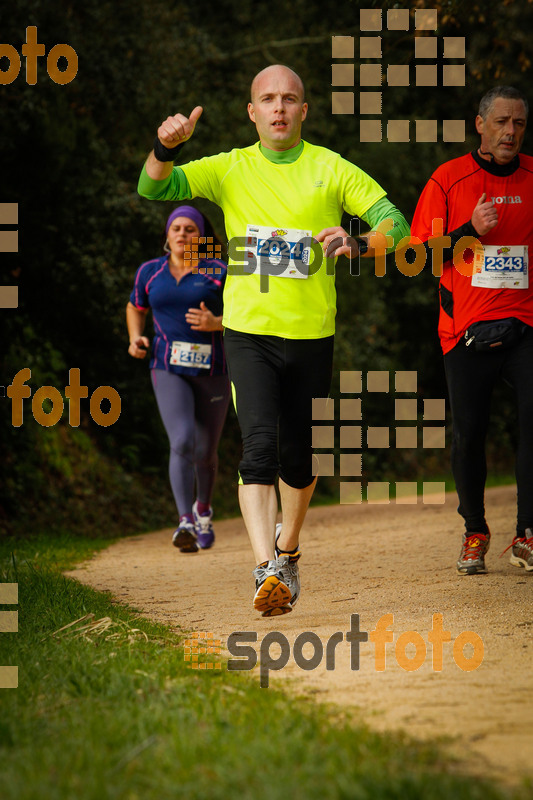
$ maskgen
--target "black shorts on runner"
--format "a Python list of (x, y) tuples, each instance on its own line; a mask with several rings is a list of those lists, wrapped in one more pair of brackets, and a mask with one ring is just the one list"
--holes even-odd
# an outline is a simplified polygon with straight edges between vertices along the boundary
[(312, 459), (312, 398), (327, 397), (331, 383), (334, 337), (294, 340), (274, 336), (250, 334), (225, 329), (224, 342), (235, 407), (241, 431), (243, 444), (243, 456), (239, 465), (240, 483), (273, 485), (277, 475), (292, 488), (304, 488), (313, 482)]

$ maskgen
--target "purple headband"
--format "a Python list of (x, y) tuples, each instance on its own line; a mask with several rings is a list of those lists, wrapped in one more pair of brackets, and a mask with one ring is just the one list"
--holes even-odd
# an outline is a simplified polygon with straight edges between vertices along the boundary
[(168, 233), (169, 228), (175, 218), (180, 217), (186, 217), (195, 222), (200, 232), (201, 237), (205, 235), (205, 221), (203, 215), (198, 210), (191, 206), (186, 205), (182, 205), (173, 210), (167, 220), (165, 232)]

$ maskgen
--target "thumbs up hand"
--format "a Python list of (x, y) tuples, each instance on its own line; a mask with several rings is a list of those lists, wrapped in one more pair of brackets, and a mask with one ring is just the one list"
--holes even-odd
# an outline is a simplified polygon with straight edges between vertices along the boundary
[(170, 149), (186, 141), (192, 136), (197, 122), (203, 111), (201, 105), (194, 108), (189, 117), (182, 114), (177, 114), (174, 116), (170, 116), (162, 123), (157, 132), (157, 135), (161, 143), (166, 147)]

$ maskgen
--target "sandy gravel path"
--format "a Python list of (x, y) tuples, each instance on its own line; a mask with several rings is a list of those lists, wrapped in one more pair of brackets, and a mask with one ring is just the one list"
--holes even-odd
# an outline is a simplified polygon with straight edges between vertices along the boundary
[[(533, 575), (509, 565), (509, 554), (497, 558), (513, 537), (516, 497), (515, 487), (503, 487), (487, 491), (488, 518), (493, 534), (486, 576), (459, 577), (455, 570), (461, 527), (454, 494), (448, 494), (444, 505), (387, 505), (335, 506), (310, 509), (302, 535), (302, 596), (293, 613), (268, 620), (258, 617), (251, 606), (253, 557), (241, 519), (218, 522), (216, 546), (210, 551), (185, 556), (171, 546), (169, 529), (122, 540), (68, 574), (98, 590), (110, 591), (118, 601), (127, 602), (154, 619), (188, 631), (210, 631), (225, 644), (232, 631), (257, 632), (257, 649), (268, 632), (281, 631), (291, 643), (291, 655), (284, 670), (270, 673), (270, 684), (296, 677), (300, 689), (322, 701), (353, 707), (362, 719), (379, 730), (404, 729), (418, 738), (451, 737), (447, 747), (464, 758), (472, 772), (487, 772), (512, 781), (533, 773)], [(376, 670), (374, 643), (361, 643), (359, 670), (350, 669), (350, 645), (344, 640), (336, 647), (335, 670), (325, 670), (325, 657), (316, 669), (304, 672), (295, 662), (292, 644), (301, 632), (315, 632), (325, 644), (335, 632), (348, 632), (352, 614), (359, 614), (360, 630), (371, 632), (382, 615), (393, 614), (394, 642), (386, 645), (386, 670)], [(395, 644), (400, 633), (415, 631), (427, 642), (426, 660), (417, 671), (405, 671), (396, 661)], [(483, 640), (483, 663), (476, 670), (464, 671), (454, 662), (453, 642), (464, 631), (473, 631)], [(451, 632), (451, 643), (444, 643), (442, 671), (432, 669), (432, 648), (427, 641), (434, 614), (442, 614), (444, 629)], [(468, 643), (462, 652), (466, 660), (474, 655), (474, 647)], [(313, 656), (313, 645), (307, 644), (301, 654), (306, 658)], [(404, 649), (407, 659), (415, 654), (414, 644)], [(272, 658), (280, 653), (278, 645), (271, 645)]]

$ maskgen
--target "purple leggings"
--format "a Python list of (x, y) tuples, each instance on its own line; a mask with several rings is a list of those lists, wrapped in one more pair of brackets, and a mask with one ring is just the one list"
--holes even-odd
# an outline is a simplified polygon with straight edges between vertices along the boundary
[(215, 376), (189, 377), (153, 368), (151, 372), (152, 383), (160, 414), (167, 433), (170, 445), (169, 472), (170, 482), (179, 516), (192, 513), (195, 477), (197, 498), (203, 503), (210, 504), (216, 475), (218, 462), (217, 449), (225, 419), (230, 397), (230, 387), (227, 375)]

